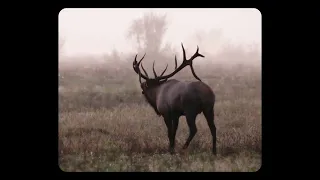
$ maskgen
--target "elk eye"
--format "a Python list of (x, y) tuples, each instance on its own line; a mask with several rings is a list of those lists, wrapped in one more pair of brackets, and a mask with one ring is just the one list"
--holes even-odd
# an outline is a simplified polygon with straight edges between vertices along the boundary
[(142, 93), (143, 94), (144, 94), (143, 90)]

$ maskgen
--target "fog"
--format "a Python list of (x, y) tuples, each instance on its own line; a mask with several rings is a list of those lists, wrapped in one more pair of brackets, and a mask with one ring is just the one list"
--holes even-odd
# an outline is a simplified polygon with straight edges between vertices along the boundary
[(225, 38), (229, 39), (232, 43), (243, 44), (253, 44), (251, 43), (261, 44), (261, 15), (259, 10), (253, 8), (233, 9), (173, 9), (124, 9), (120, 8), (108, 9), (98, 9), (64, 8), (59, 14), (59, 35), (66, 38), (65, 49), (65, 53), (69, 55), (90, 54), (100, 54), (109, 52), (114, 48), (120, 51), (133, 51), (131, 45), (128, 41), (125, 36), (131, 22), (135, 19), (143, 16), (143, 13), (150, 12), (154, 12), (160, 14), (167, 14), (168, 24), (168, 29), (164, 37), (164, 41), (171, 43), (175, 46), (180, 46), (180, 42), (187, 42), (191, 38), (192, 34), (198, 31), (209, 31), (212, 29), (221, 29)]
[[(172, 8), (168, 9), (164, 8), (156, 9), (112, 8), (91, 8), (65, 8), (59, 12), (59, 44), (61, 44), (59, 48), (59, 61), (78, 62), (90, 59), (90, 62), (97, 61), (104, 61), (115, 60), (109, 56), (116, 53), (119, 60), (128, 60), (133, 58), (135, 54), (143, 55), (146, 52), (149, 60), (152, 55), (152, 60), (165, 59), (173, 60), (174, 55), (181, 56), (182, 51), (181, 46), (182, 42), (186, 50), (187, 56), (191, 56), (199, 45), (199, 52), (207, 57), (196, 61), (199, 63), (213, 61), (217, 62), (221, 59), (221, 62), (241, 61), (244, 59), (260, 63), (261, 43), (261, 14), (258, 9), (248, 8), (198, 9), (194, 8), (190, 9), (181, 8), (177, 9)], [(142, 18), (152, 12), (155, 16), (161, 16), (165, 15), (165, 29), (161, 39), (159, 50), (163, 55), (165, 50), (167, 53), (166, 57), (155, 56), (146, 45), (138, 50), (137, 45), (137, 41), (135, 37), (129, 38), (128, 33), (134, 21)], [(248, 55), (241, 57), (237, 55), (240, 51), (244, 53), (250, 52), (254, 52), (255, 58), (250, 54), (251, 59)], [(141, 26), (142, 29), (150, 28)], [(219, 58), (213, 56), (218, 54)]]

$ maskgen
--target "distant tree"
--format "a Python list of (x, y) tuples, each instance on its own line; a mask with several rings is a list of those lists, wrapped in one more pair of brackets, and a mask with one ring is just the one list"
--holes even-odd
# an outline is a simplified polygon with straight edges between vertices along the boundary
[(130, 39), (135, 39), (137, 44), (137, 49), (138, 51), (142, 50), (142, 44), (144, 31), (143, 28), (143, 21), (141, 19), (137, 19), (132, 22), (130, 27), (128, 31), (127, 38)]
[(163, 40), (163, 38), (166, 32), (167, 28), (167, 16), (165, 15), (157, 15), (152, 12), (143, 15), (143, 17), (136, 19), (132, 22), (130, 26), (127, 34), (127, 38), (136, 40), (137, 46), (137, 50), (140, 51), (145, 51), (153, 54), (157, 54), (161, 51), (161, 47)]

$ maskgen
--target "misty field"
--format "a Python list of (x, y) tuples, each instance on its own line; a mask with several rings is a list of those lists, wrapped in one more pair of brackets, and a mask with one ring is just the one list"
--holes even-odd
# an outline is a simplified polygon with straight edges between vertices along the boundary
[[(257, 171), (261, 165), (261, 67), (248, 66), (240, 64), (224, 65), (207, 65), (200, 68), (195, 65), (195, 70), (198, 76), (213, 89), (216, 95), (215, 114), (215, 122), (217, 130), (217, 157), (211, 154), (212, 141), (210, 131), (203, 114), (198, 114), (196, 122), (198, 131), (187, 150), (181, 150), (189, 134), (189, 130), (185, 118), (181, 116), (176, 137), (176, 154), (172, 155), (167, 152), (168, 146), (167, 130), (162, 117), (158, 117), (145, 100), (141, 93), (138, 78), (132, 69), (132, 61), (117, 65), (100, 63), (92, 66), (59, 64), (59, 165), (62, 171), (100, 171), (104, 172), (117, 171), (231, 171)], [(173, 77), (180, 80), (195, 80), (188, 67)], [(158, 66), (159, 73), (163, 66)], [(152, 72), (149, 67), (147, 72)], [(173, 66), (173, 62), (169, 66)]]

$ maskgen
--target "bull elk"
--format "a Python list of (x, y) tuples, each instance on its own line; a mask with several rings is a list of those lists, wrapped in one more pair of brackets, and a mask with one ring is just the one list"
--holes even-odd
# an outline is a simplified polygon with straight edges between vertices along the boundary
[[(183, 62), (177, 69), (177, 60), (175, 55), (175, 69), (171, 74), (163, 75), (167, 69), (168, 63), (162, 73), (158, 76), (155, 71), (153, 61), (153, 68), (154, 78), (149, 77), (141, 62), (144, 58), (146, 54), (137, 63), (137, 54), (135, 57), (133, 64), (133, 69), (139, 76), (139, 80), (142, 91), (142, 93), (148, 102), (158, 115), (163, 117), (168, 130), (169, 146), (169, 152), (174, 153), (176, 131), (177, 131), (180, 116), (185, 116), (189, 129), (189, 135), (182, 149), (186, 149), (197, 132), (197, 129), (195, 121), (198, 114), (203, 113), (206, 119), (212, 135), (212, 153), (216, 156), (216, 129), (214, 121), (214, 114), (215, 94), (207, 84), (203, 83), (199, 77), (195, 74), (192, 62), (197, 57), (205, 57), (199, 53), (199, 48), (197, 45), (197, 51), (188, 61), (186, 58), (185, 50), (182, 43), (181, 43), (183, 54)], [(167, 79), (173, 76), (189, 64), (193, 75), (199, 81), (187, 82), (179, 81), (175, 79)], [(140, 70), (140, 63), (144, 74), (142, 74)], [(146, 81), (144, 82), (140, 81), (142, 77)]]

